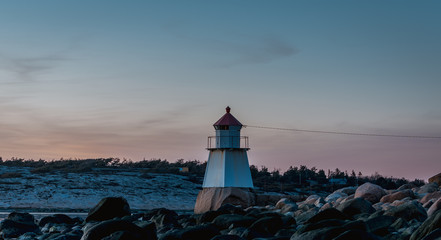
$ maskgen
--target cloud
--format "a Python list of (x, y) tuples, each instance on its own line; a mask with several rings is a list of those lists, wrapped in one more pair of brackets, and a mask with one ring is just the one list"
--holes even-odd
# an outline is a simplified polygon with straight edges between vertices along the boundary
[(0, 53), (0, 70), (14, 74), (14, 78), (20, 82), (30, 82), (34, 80), (38, 75), (56, 67), (56, 66), (60, 61), (64, 61), (67, 59), (59, 55), (45, 55), (37, 57), (13, 57)]
[(182, 22), (178, 23), (171, 23), (162, 25), (163, 29), (175, 37), (192, 44), (196, 44), (198, 48), (204, 48), (204, 51), (213, 51), (218, 52), (213, 56), (223, 56), (227, 55), (228, 60), (214, 60), (218, 62), (221, 61), (220, 67), (231, 67), (236, 65), (249, 64), (266, 64), (279, 59), (292, 56), (298, 53), (299, 51), (293, 44), (285, 41), (279, 36), (271, 34), (265, 34), (258, 36), (253, 36), (229, 32), (221, 34), (222, 38), (204, 37), (200, 35), (190, 34), (184, 30), (188, 27), (185, 23)]
[(223, 65), (227, 67), (240, 64), (264, 64), (283, 58), (289, 57), (294, 55), (299, 52), (294, 46), (275, 37), (271, 36), (272, 37), (255, 38), (254, 41), (249, 41), (249, 44), (241, 44), (230, 42), (226, 42), (222, 48), (226, 51), (228, 51), (234, 55), (235, 60), (233, 60)]

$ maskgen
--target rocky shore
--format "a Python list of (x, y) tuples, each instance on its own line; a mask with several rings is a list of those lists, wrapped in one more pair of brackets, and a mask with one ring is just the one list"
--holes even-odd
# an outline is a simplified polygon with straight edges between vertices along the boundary
[(78, 239), (86, 240), (103, 239), (112, 240), (133, 239), (158, 239), (162, 240), (185, 239), (287, 239), (295, 240), (320, 239), (405, 239), (416, 240), (441, 239), (441, 192), (437, 181), (419, 187), (404, 185), (395, 190), (386, 190), (369, 182), (357, 187), (346, 187), (323, 196), (313, 194), (301, 201), (296, 202), (285, 197), (270, 205), (243, 208), (226, 203), (218, 209), (200, 214), (179, 214), (175, 211), (165, 208), (160, 208), (133, 213), (126, 199), (121, 197), (110, 197), (102, 199), (96, 206), (92, 208), (84, 219), (80, 217), (72, 218), (63, 214), (54, 214), (37, 220), (29, 213), (12, 212), (0, 223), (0, 234), (3, 239), (18, 239), (22, 240), (41, 239), (71, 240)]

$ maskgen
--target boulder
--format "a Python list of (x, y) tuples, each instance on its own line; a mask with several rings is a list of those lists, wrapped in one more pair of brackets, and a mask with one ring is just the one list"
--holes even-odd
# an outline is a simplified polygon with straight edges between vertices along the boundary
[(124, 234), (132, 236), (130, 239), (135, 240), (140, 239), (138, 240), (145, 239), (153, 239), (153, 240), (157, 239), (156, 234), (156, 229), (146, 228), (142, 228), (128, 221), (115, 219), (103, 221), (90, 227), (86, 229), (81, 239), (82, 240), (99, 240), (112, 235), (113, 234), (122, 234), (116, 232), (127, 232)]
[(441, 211), (438, 211), (424, 221), (412, 234), (410, 238), (410, 240), (417, 240), (422, 239), (427, 235), (428, 235), (435, 230), (441, 228)]
[(403, 190), (399, 191), (383, 196), (380, 200), (380, 202), (384, 203), (389, 202), (387, 203), (391, 203), (397, 200), (400, 200), (407, 197), (414, 198), (415, 196), (412, 190), (408, 189)]
[(366, 223), (370, 232), (377, 235), (382, 236), (384, 236), (390, 233), (389, 229), (390, 227), (397, 219), (396, 217), (383, 215), (382, 216), (378, 216), (371, 218), (366, 221)]
[(441, 198), (441, 191), (434, 191), (436, 192), (429, 193), (424, 196), (420, 201), (423, 205), (424, 204), (431, 200), (432, 199), (437, 199)]
[(309, 219), (308, 220), (306, 223), (316, 223), (323, 220), (331, 219), (348, 220), (349, 218), (349, 217), (338, 210), (334, 208), (328, 208), (318, 213), (314, 216)]
[(440, 173), (436, 175), (431, 177), (431, 178), (428, 179), (429, 183), (433, 183), (434, 182), (438, 184), (439, 185), (441, 185), (441, 173)]
[(351, 217), (352, 217), (358, 214), (365, 213), (370, 214), (374, 212), (375, 212), (375, 210), (372, 206), (371, 202), (368, 201), (362, 198), (355, 198), (344, 202), (338, 206), (337, 205), (337, 210), (338, 210), (347, 215)]
[(343, 197), (347, 197), (348, 195), (346, 193), (342, 192), (334, 192), (330, 194), (325, 198), (326, 203), (327, 202), (336, 202), (337, 200), (338, 199)]
[(130, 216), (131, 214), (130, 208), (127, 200), (121, 197), (108, 197), (102, 199), (99, 203), (90, 210), (87, 217), (85, 221), (87, 222), (96, 221), (102, 221), (112, 219), (116, 217), (119, 218), (126, 216)]
[(256, 201), (256, 195), (251, 189), (245, 188), (228, 187), (224, 188), (203, 188), (198, 194), (194, 210), (194, 214), (201, 214), (208, 211), (213, 210), (217, 210), (223, 205), (229, 203), (235, 205), (239, 205), (244, 208), (249, 207), (255, 205)]
[(384, 215), (397, 217), (398, 218), (402, 218), (408, 221), (415, 219), (419, 221), (423, 221), (427, 218), (427, 214), (426, 211), (418, 201), (414, 200), (403, 204), (396, 207), (393, 207), (385, 211)]
[(182, 240), (192, 239), (209, 240), (216, 236), (220, 234), (219, 230), (212, 224), (202, 224), (204, 225), (200, 225), (183, 229), (176, 229), (166, 233), (166, 234), (162, 236), (161, 240), (171, 240), (184, 239)]
[(45, 225), (49, 223), (56, 224), (73, 224), (77, 221), (76, 220), (64, 214), (53, 214), (55, 215), (43, 217), (39, 222), (38, 224), (40, 227), (44, 227)]
[(232, 225), (234, 226), (231, 228), (241, 227), (249, 227), (256, 219), (252, 217), (239, 215), (235, 214), (224, 214), (216, 217), (213, 221), (214, 224), (220, 229), (224, 229), (228, 228)]
[(441, 198), (439, 198), (436, 202), (435, 201), (427, 211), (427, 214), (429, 217), (439, 210), (441, 210)]
[(354, 194), (357, 188), (355, 187), (353, 187), (349, 186), (351, 187), (345, 187), (337, 190), (332, 193), (343, 193), (349, 196), (350, 195)]
[(439, 190), (439, 187), (438, 183), (434, 182), (432, 182), (427, 184), (426, 184), (420, 187), (417, 193), (423, 195), (430, 193), (435, 192)]
[(372, 203), (376, 203), (379, 202), (382, 197), (387, 194), (385, 190), (381, 187), (375, 184), (370, 183), (366, 183), (358, 187), (355, 193), (354, 198), (362, 198)]
[(13, 212), (8, 215), (7, 219), (3, 220), (0, 224), (0, 236), (6, 239), (11, 238), (15, 238), (25, 233), (31, 232), (34, 233), (40, 233), (39, 227), (35, 223), (34, 216), (28, 213), (23, 213)]

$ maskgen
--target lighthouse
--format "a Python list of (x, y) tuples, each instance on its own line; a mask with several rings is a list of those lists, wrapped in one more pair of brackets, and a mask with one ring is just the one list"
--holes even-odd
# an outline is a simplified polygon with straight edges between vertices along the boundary
[(256, 195), (253, 189), (253, 184), (250, 171), (247, 154), (249, 147), (248, 137), (241, 136), (240, 132), (243, 126), (231, 113), (231, 108), (227, 106), (226, 112), (218, 121), (213, 124), (216, 135), (208, 137), (207, 146), (209, 153), (202, 189), (199, 193), (195, 205), (194, 212), (198, 214), (217, 209), (227, 203), (244, 207), (253, 206), (256, 202)]
[(226, 112), (217, 122), (213, 124), (217, 135), (208, 137), (207, 148), (209, 155), (203, 184), (203, 188), (218, 187), (228, 187), (253, 188), (253, 184), (250, 171), (247, 154), (249, 147), (248, 137), (240, 135), (240, 131), (243, 126), (230, 112), (231, 108), (227, 105)]

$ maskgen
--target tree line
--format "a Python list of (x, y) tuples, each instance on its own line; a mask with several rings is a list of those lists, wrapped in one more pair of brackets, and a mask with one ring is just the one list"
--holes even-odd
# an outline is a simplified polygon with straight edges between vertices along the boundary
[[(342, 171), (338, 168), (326, 172), (322, 169), (318, 169), (315, 167), (309, 168), (303, 165), (299, 166), (291, 166), (284, 172), (275, 169), (270, 172), (266, 166), (257, 167), (251, 164), (250, 169), (254, 185), (262, 190), (269, 191), (285, 192), (297, 190), (300, 188), (307, 188), (317, 190), (328, 190), (333, 187), (356, 186), (368, 182), (376, 184), (386, 189), (395, 189), (404, 184), (413, 184), (416, 186), (420, 186), (424, 184), (423, 180), (416, 179), (412, 181), (402, 178), (386, 177), (376, 173), (369, 176), (364, 176), (361, 172), (357, 172), (353, 170), (350, 172)], [(180, 159), (175, 162), (170, 162), (166, 160), (157, 159), (134, 161), (126, 159), (112, 158), (86, 159), (62, 159), (50, 161), (15, 158), (4, 160), (0, 157), (0, 166), (19, 167), (29, 167), (31, 172), (37, 174), (41, 174), (54, 171), (71, 172), (86, 172), (101, 168), (130, 169), (137, 169), (145, 173), (167, 173), (188, 175), (191, 180), (201, 182), (205, 172), (207, 162), (201, 162), (196, 160), (188, 161)]]

